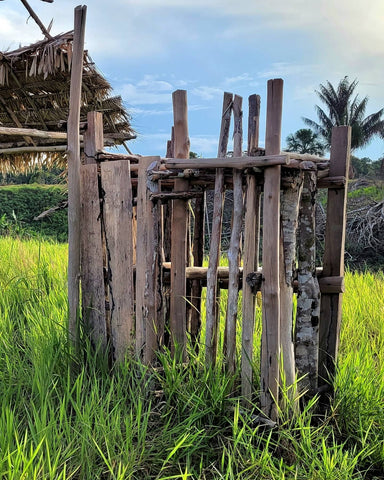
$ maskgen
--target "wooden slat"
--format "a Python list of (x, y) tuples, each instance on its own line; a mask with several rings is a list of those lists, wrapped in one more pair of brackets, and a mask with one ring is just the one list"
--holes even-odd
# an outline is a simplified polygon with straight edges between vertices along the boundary
[[(242, 396), (245, 401), (250, 401), (252, 397), (252, 372), (254, 323), (255, 323), (255, 296), (251, 288), (247, 283), (247, 275), (258, 270), (259, 241), (260, 223), (260, 202), (261, 188), (257, 186), (255, 175), (248, 174), (246, 178), (245, 216), (244, 221), (244, 243), (243, 266), (243, 275), (242, 320), (242, 344), (241, 367), (241, 386)], [(260, 95), (250, 95), (249, 100), (248, 143), (248, 155), (252, 156), (258, 149), (259, 129), (260, 107)]]
[(105, 298), (103, 253), (101, 217), (97, 165), (95, 164), (81, 166), (81, 187), (82, 191), (81, 204), (81, 281), (83, 321), (87, 331), (92, 341), (93, 345), (101, 344), (104, 349), (107, 345), (107, 326), (106, 321)]
[[(171, 349), (173, 354), (177, 355), (179, 360), (184, 361), (186, 357), (186, 278), (185, 273), (187, 264), (188, 203), (183, 200), (174, 200), (172, 207), (171, 250), (171, 290), (170, 313)], [(176, 158), (189, 159), (189, 146), (187, 106), (187, 95), (185, 90), (177, 90), (172, 94), (174, 121), (174, 153)], [(188, 181), (181, 179), (175, 181), (174, 192), (188, 190)]]
[[(235, 170), (233, 172), (233, 203), (232, 226), (230, 242), (228, 253), (229, 276), (228, 297), (226, 319), (226, 363), (229, 372), (234, 373), (236, 365), (236, 328), (238, 308), (239, 276), (240, 252), (241, 233), (243, 221), (243, 200), (242, 173)], [(233, 103), (234, 127), (234, 145), (233, 152), (235, 157), (240, 157), (242, 152), (242, 97), (235, 95)]]
[(139, 240), (137, 244), (136, 289), (136, 353), (147, 363), (153, 363), (158, 341), (157, 335), (159, 318), (158, 314), (160, 298), (159, 283), (160, 266), (159, 241), (159, 229), (158, 206), (150, 200), (150, 187), (157, 190), (158, 186), (148, 181), (147, 170), (151, 163), (158, 160), (158, 157), (143, 157), (140, 162), (139, 179), (137, 197), (137, 236)]
[[(267, 167), (277, 165), (289, 165), (290, 161), (289, 154), (284, 154), (268, 155), (257, 157), (235, 157), (220, 157), (220, 152), (216, 158), (199, 158), (190, 160), (166, 159), (163, 162), (165, 168), (170, 169), (202, 169), (206, 168), (215, 169), (229, 168), (239, 170), (243, 170), (247, 168), (260, 167)], [(229, 110), (225, 112), (227, 116), (230, 112)], [(220, 143), (220, 147), (225, 146)]]
[[(280, 236), (280, 186), (281, 166), (266, 168), (264, 176), (263, 227), (263, 274), (264, 278), (262, 294), (263, 300), (261, 369), (261, 408), (265, 415), (276, 421), (278, 416), (277, 407), (279, 392), (280, 323), (279, 262)], [(268, 80), (266, 136), (265, 146), (267, 154), (278, 154), (280, 150), (283, 88), (283, 81), (280, 79)]]
[[(217, 269), (219, 264), (222, 222), (222, 218), (224, 194), (224, 170), (218, 169), (216, 173), (214, 195), (214, 199), (211, 238), (207, 276), (206, 307), (206, 336), (205, 340), (206, 362), (207, 366), (214, 365), (216, 360), (218, 333), (218, 314), (219, 314), (217, 302)], [(233, 103), (233, 94), (226, 92), (224, 94), (220, 135), (219, 140), (218, 157), (222, 158), (226, 157), (231, 115)]]
[(80, 212), (81, 208), (80, 191), (80, 141), (79, 130), (83, 65), (86, 10), (86, 6), (80, 6), (75, 8), (75, 22), (73, 48), (73, 55), (71, 75), (69, 116), (68, 123), (68, 241), (69, 245), (68, 252), (68, 294), (69, 320), (68, 325), (70, 342), (76, 346), (78, 345), (78, 320), (79, 298), (80, 258)]
[[(341, 188), (328, 190), (327, 215), (325, 238), (325, 247), (323, 263), (323, 277), (344, 277), (344, 257), (346, 213), (347, 185)], [(319, 386), (323, 385), (331, 379), (335, 371), (335, 363), (337, 359), (341, 317), (342, 293), (325, 293), (321, 294), (321, 303), (319, 333)], [(342, 176), (348, 178), (350, 155), (351, 128), (347, 126), (333, 127), (331, 145), (331, 158), (329, 172), (329, 177)]]
[(101, 181), (104, 194), (103, 202), (104, 210), (105, 242), (107, 251), (111, 336), (114, 358), (118, 361), (123, 361), (126, 353), (133, 347), (134, 321), (134, 305), (132, 221), (132, 198), (129, 163), (124, 161), (101, 163)]

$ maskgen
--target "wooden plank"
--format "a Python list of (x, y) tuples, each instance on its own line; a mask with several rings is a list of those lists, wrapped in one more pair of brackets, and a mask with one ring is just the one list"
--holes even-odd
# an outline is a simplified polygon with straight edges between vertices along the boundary
[(81, 281), (83, 322), (92, 342), (95, 347), (100, 343), (104, 350), (107, 346), (107, 330), (105, 302), (104, 272), (101, 216), (98, 179), (97, 164), (81, 165), (81, 186), (82, 192), (81, 203)]
[(315, 226), (316, 206), (316, 172), (304, 172), (304, 181), (300, 205), (298, 241), (298, 284), (297, 307), (295, 335), (295, 363), (297, 371), (297, 375), (300, 380), (299, 387), (302, 392), (307, 390), (307, 395), (311, 397), (316, 393), (317, 387), (318, 363), (318, 335), (320, 308), (320, 292), (316, 272), (316, 235)]
[(129, 163), (124, 161), (101, 163), (101, 182), (104, 193), (103, 202), (103, 214), (108, 264), (108, 271), (107, 275), (109, 290), (111, 338), (114, 360), (123, 361), (126, 354), (133, 346), (134, 332), (134, 302), (132, 222), (132, 198)]
[[(265, 415), (276, 422), (278, 414), (277, 409), (279, 390), (280, 326), (280, 294), (279, 290), (280, 276), (279, 260), (280, 242), (280, 188), (281, 166), (275, 166), (265, 169), (264, 178), (263, 225), (263, 256), (262, 260), (264, 281), (262, 293), (263, 303), (262, 336), (261, 367), (261, 408)], [(283, 86), (283, 81), (278, 79), (268, 81), (266, 136), (265, 145), (267, 155), (280, 153)]]
[[(186, 284), (187, 250), (188, 214), (188, 203), (183, 200), (173, 200), (172, 209), (171, 248), (171, 288), (170, 313), (171, 351), (181, 361), (185, 361), (186, 355)], [(187, 107), (187, 94), (185, 90), (177, 90), (172, 94), (174, 121), (174, 153), (176, 158), (185, 159), (189, 159), (189, 147)], [(188, 180), (179, 179), (175, 179), (174, 192), (188, 190)]]
[(71, 74), (70, 96), (70, 100), (68, 124), (68, 241), (69, 245), (68, 252), (68, 293), (69, 321), (68, 326), (70, 342), (76, 346), (78, 345), (78, 320), (79, 298), (80, 258), (80, 211), (81, 207), (80, 192), (80, 139), (79, 130), (83, 65), (84, 46), (86, 11), (86, 6), (80, 6), (75, 8), (75, 22), (73, 46), (73, 54)]
[[(325, 247), (323, 263), (323, 277), (344, 277), (344, 257), (347, 190), (347, 184), (343, 187), (328, 190), (327, 213), (327, 218), (325, 236)], [(342, 305), (342, 293), (327, 293), (321, 294), (321, 303), (319, 333), (319, 387), (330, 381), (335, 371), (338, 350)], [(329, 177), (342, 176), (348, 178), (350, 155), (351, 128), (347, 126), (333, 127), (331, 145), (331, 158), (329, 172)]]
[(104, 146), (103, 125), (103, 118), (102, 113), (93, 111), (87, 113), (87, 129), (84, 135), (84, 163), (92, 163), (96, 162), (96, 157), (98, 153), (102, 150)]
[[(245, 201), (244, 234), (243, 273), (242, 287), (243, 291), (242, 306), (242, 344), (241, 367), (241, 388), (242, 396), (245, 402), (250, 401), (252, 397), (252, 377), (253, 343), (255, 316), (255, 296), (251, 288), (247, 283), (246, 279), (249, 274), (258, 270), (259, 243), (260, 241), (260, 202), (261, 188), (257, 186), (255, 175), (248, 174), (246, 178), (246, 194)], [(260, 106), (260, 95), (250, 95), (249, 101), (248, 142), (248, 155), (253, 156), (258, 150)]]
[[(216, 359), (218, 336), (218, 319), (219, 311), (217, 303), (217, 272), (220, 256), (223, 205), (224, 197), (224, 173), (223, 169), (217, 169), (215, 181), (214, 198), (211, 238), (207, 276), (206, 307), (206, 330), (205, 347), (206, 365), (210, 366), (215, 364)], [(224, 92), (223, 105), (221, 125), (218, 152), (218, 157), (222, 158), (226, 157), (228, 141), (231, 115), (233, 104), (233, 93)]]
[[(202, 169), (207, 168), (214, 169), (229, 168), (239, 170), (243, 170), (248, 168), (261, 167), (267, 167), (277, 165), (289, 165), (290, 159), (289, 154), (278, 154), (274, 155), (268, 155), (257, 157), (226, 157), (211, 158), (201, 158), (189, 160), (187, 159), (183, 160), (173, 159), (164, 159), (163, 163), (166, 169)], [(228, 111), (226, 111), (226, 115), (228, 115)]]
[[(233, 174), (233, 202), (232, 225), (230, 244), (228, 252), (229, 279), (227, 308), (226, 317), (226, 360), (227, 368), (230, 373), (234, 373), (236, 366), (236, 328), (238, 308), (239, 278), (240, 254), (241, 233), (243, 221), (243, 200), (242, 173), (234, 169)], [(233, 152), (235, 157), (241, 157), (242, 151), (242, 137), (243, 133), (242, 128), (242, 97), (235, 95), (233, 103), (234, 127), (234, 145)]]
[(158, 331), (160, 294), (160, 284), (159, 280), (161, 256), (159, 250), (159, 227), (158, 206), (149, 199), (151, 191), (157, 189), (157, 185), (149, 181), (147, 175), (147, 169), (153, 162), (157, 161), (159, 157), (143, 157), (140, 162), (139, 179), (137, 195), (137, 236), (139, 240), (137, 244), (136, 285), (136, 354), (147, 363), (153, 363), (155, 359), (158, 341), (157, 335)]

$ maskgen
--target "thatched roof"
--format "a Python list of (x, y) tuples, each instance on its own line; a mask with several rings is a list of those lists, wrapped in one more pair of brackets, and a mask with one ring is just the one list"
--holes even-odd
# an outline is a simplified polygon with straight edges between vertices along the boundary
[[(30, 128), (58, 132), (66, 132), (69, 109), (70, 74), (72, 54), (73, 31), (9, 52), (0, 52), (0, 126), (7, 127)], [(123, 107), (121, 97), (111, 96), (111, 86), (97, 70), (89, 55), (85, 51), (84, 60), (81, 117), (81, 129), (85, 127), (87, 113), (94, 110), (102, 112), (104, 117), (104, 134), (113, 144), (119, 144), (136, 137), (130, 123), (130, 116)], [(65, 152), (32, 155), (19, 152), (13, 153), (0, 153), (0, 166), (1, 170), (33, 163), (44, 157), (50, 160), (65, 159)], [(4, 149), (66, 144), (66, 140), (57, 140), (15, 136), (0, 135), (0, 152)]]

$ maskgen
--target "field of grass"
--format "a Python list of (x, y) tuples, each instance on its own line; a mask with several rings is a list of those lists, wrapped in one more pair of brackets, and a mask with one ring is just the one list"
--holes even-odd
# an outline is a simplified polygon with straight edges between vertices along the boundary
[[(205, 369), (202, 356), (192, 356), (189, 367), (177, 366), (165, 351), (159, 358), (162, 368), (150, 372), (131, 359), (110, 372), (103, 351), (93, 355), (85, 339), (82, 359), (72, 358), (66, 344), (66, 246), (4, 238), (0, 238), (0, 479), (87, 479), (144, 479), (311, 480), (383, 479), (384, 468), (384, 274), (347, 274), (343, 321), (335, 397), (326, 415), (317, 414), (316, 400), (294, 415), (289, 407), (281, 412), (282, 423), (272, 431), (255, 425), (254, 419), (257, 414), (257, 397), (253, 408), (243, 409), (238, 396), (238, 377), (231, 378), (219, 369)], [(259, 373), (255, 364), (255, 377)]]

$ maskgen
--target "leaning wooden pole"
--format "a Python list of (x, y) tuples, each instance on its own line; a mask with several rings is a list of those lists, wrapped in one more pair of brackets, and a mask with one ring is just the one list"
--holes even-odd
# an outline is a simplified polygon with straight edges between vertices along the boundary
[[(179, 360), (184, 360), (186, 356), (186, 283), (187, 253), (188, 207), (187, 201), (181, 200), (173, 200), (172, 213), (171, 244), (171, 290), (170, 313), (171, 349), (173, 354), (176, 354)], [(174, 123), (174, 153), (176, 158), (183, 159), (188, 159), (190, 145), (188, 133), (187, 94), (186, 90), (176, 90), (172, 96), (173, 101)], [(188, 181), (184, 179), (175, 179), (174, 192), (188, 190)]]
[[(255, 323), (255, 296), (251, 288), (246, 281), (247, 275), (258, 270), (260, 220), (260, 201), (261, 189), (257, 184), (255, 174), (249, 173), (246, 177), (246, 195), (245, 199), (244, 236), (243, 277), (243, 281), (242, 288), (243, 292), (242, 303), (242, 343), (241, 366), (241, 386), (242, 396), (245, 402), (250, 401), (252, 397), (252, 372), (254, 323)], [(248, 143), (248, 156), (254, 156), (258, 148), (259, 129), (260, 107), (260, 95), (250, 95), (249, 100)]]
[[(320, 280), (321, 300), (319, 331), (319, 386), (321, 387), (331, 382), (334, 374), (337, 358), (342, 310), (342, 286), (337, 292)], [(323, 273), (322, 277), (332, 281), (329, 277), (337, 277), (341, 284), (344, 274), (344, 257), (347, 193), (347, 184), (336, 188), (328, 189), (326, 233), (325, 231), (325, 247), (323, 263)], [(348, 178), (350, 155), (351, 127), (347, 126), (333, 127), (332, 133), (330, 166), (329, 177), (342, 176)]]
[(75, 8), (74, 19), (74, 29), (73, 54), (71, 71), (70, 102), (68, 124), (68, 238), (69, 245), (68, 256), (68, 274), (69, 338), (73, 345), (78, 345), (79, 293), (80, 263), (80, 161), (80, 137), (79, 132), (82, 78), (83, 68), (84, 46), (86, 15), (87, 6), (79, 6)]
[[(238, 306), (239, 280), (240, 252), (241, 233), (243, 220), (243, 196), (242, 175), (241, 171), (233, 170), (233, 204), (232, 227), (230, 243), (228, 254), (229, 274), (228, 297), (226, 321), (226, 358), (227, 368), (229, 372), (234, 373), (235, 369), (236, 353), (236, 329)], [(241, 157), (242, 153), (242, 138), (243, 134), (242, 127), (242, 97), (235, 95), (233, 104), (234, 124), (234, 146), (233, 153), (235, 157)]]
[[(214, 194), (214, 203), (213, 210), (211, 238), (207, 276), (206, 305), (206, 336), (205, 340), (206, 358), (206, 365), (210, 366), (215, 364), (216, 358), (218, 335), (218, 316), (217, 293), (217, 269), (219, 264), (223, 206), (224, 196), (224, 169), (219, 168), (216, 172)], [(219, 141), (218, 156), (222, 158), (226, 156), (229, 134), (230, 122), (233, 103), (233, 94), (225, 92), (223, 100), (223, 106), (220, 135)]]
[[(263, 255), (262, 259), (263, 273), (263, 287), (262, 291), (263, 301), (261, 370), (261, 408), (265, 415), (276, 421), (278, 416), (279, 374), (280, 346), (280, 303), (279, 280), (280, 222), (280, 192), (281, 166), (265, 167), (264, 182), (263, 221)], [(280, 154), (283, 89), (283, 79), (278, 79), (268, 80), (267, 111), (266, 134), (265, 148), (267, 155)]]

